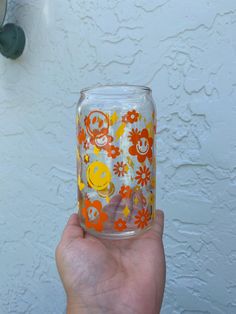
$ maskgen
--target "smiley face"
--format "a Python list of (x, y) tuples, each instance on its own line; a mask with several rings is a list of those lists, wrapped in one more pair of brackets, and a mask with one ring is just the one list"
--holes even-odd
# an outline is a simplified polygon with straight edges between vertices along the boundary
[(136, 148), (139, 153), (139, 154), (143, 155), (147, 154), (147, 153), (149, 149), (149, 143), (147, 138), (145, 137), (141, 137), (138, 141), (137, 145), (136, 143)]
[(88, 134), (92, 137), (100, 138), (107, 134), (108, 134), (109, 126), (109, 121), (108, 116), (101, 111), (97, 110), (95, 110), (90, 112), (86, 120), (86, 127)]
[(108, 137), (105, 135), (101, 136), (103, 137), (95, 138), (95, 143), (97, 147), (105, 147), (103, 146), (107, 145), (108, 141)]
[(87, 210), (89, 220), (92, 221), (98, 218), (99, 216), (99, 211), (97, 210), (98, 209), (92, 206), (90, 206)]
[(88, 166), (86, 174), (88, 183), (93, 189), (98, 191), (106, 189), (109, 184), (111, 181), (112, 176), (110, 171), (107, 165), (99, 161), (94, 161)]

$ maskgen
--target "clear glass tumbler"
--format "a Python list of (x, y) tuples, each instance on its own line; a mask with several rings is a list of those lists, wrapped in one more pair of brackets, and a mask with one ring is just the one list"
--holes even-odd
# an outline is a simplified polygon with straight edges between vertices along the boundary
[(122, 239), (137, 235), (150, 228), (155, 218), (155, 192), (156, 170), (155, 145), (156, 123), (156, 111), (150, 88), (143, 86), (120, 85), (116, 86), (105, 86), (82, 90), (76, 113), (77, 131), (77, 167), (78, 189), (78, 201), (79, 215), (82, 227), (88, 232), (96, 236), (114, 239)]

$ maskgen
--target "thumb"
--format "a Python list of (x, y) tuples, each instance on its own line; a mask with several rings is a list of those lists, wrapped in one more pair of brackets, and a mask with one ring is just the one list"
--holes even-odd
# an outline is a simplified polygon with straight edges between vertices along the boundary
[(76, 238), (83, 238), (83, 230), (81, 226), (80, 225), (78, 214), (75, 213), (71, 215), (64, 229), (61, 240), (67, 242), (72, 240)]

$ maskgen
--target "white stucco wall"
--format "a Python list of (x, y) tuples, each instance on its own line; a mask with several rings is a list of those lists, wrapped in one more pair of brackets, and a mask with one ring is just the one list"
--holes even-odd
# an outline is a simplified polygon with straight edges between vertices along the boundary
[(99, 83), (121, 83), (144, 84), (151, 86), (158, 108), (159, 126), (157, 206), (164, 208), (166, 216), (165, 241), (167, 260), (167, 282), (163, 314), (186, 314), (197, 313), (236, 314), (236, 88), (236, 1), (232, 0), (106, 0), (58, 0), (11, 0), (8, 12), (8, 21), (19, 23), (25, 30), (27, 37), (27, 46), (24, 54), (17, 62), (0, 58), (0, 314), (19, 313), (48, 314), (63, 313), (65, 309), (64, 292), (58, 278), (54, 260), (54, 249), (69, 215), (76, 210), (75, 133), (75, 107), (81, 88)]

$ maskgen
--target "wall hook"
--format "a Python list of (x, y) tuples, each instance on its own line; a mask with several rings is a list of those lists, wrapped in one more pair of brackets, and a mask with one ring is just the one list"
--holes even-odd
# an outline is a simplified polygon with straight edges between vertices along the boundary
[(25, 34), (22, 28), (12, 23), (9, 23), (3, 26), (4, 21), (5, 19), (7, 8), (7, 0), (0, 0), (0, 53), (4, 56), (11, 59), (17, 59), (23, 52), (25, 45)]

